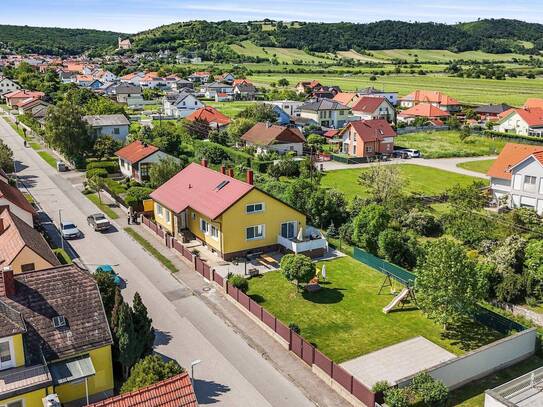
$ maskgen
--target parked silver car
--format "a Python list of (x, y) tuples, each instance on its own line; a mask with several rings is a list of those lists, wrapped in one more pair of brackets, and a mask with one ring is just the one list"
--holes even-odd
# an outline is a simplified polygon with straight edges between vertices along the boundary
[(69, 221), (62, 221), (60, 225), (60, 230), (61, 234), (64, 239), (73, 239), (78, 238), (82, 236), (81, 232), (73, 222)]

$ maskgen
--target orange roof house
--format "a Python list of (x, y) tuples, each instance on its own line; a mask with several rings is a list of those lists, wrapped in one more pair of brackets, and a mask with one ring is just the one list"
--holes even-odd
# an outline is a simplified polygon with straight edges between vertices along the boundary
[(438, 91), (417, 90), (400, 99), (400, 107), (410, 108), (420, 104), (431, 104), (443, 110), (450, 111), (460, 111), (461, 106), (459, 101), (443, 93)]
[(542, 153), (543, 155), (543, 146), (539, 146), (511, 143), (507, 143), (502, 150), (498, 157), (489, 169), (487, 175), (493, 178), (497, 178), (505, 180), (511, 180), (512, 176), (510, 170), (512, 167), (531, 155), (536, 155), (543, 160)]
[(210, 127), (217, 128), (225, 126), (229, 124), (231, 120), (227, 116), (223, 114), (213, 107), (209, 106), (205, 106), (195, 111), (186, 117), (186, 120), (193, 122), (199, 120), (205, 121), (209, 123)]
[(2, 179), (0, 179), (0, 206), (8, 206), (12, 212), (22, 219), (28, 224), (33, 227), (34, 223), (33, 219), (36, 214), (35, 210), (25, 197), (20, 190), (10, 184)]
[(543, 134), (543, 108), (528, 108), (512, 108), (500, 114), (494, 129), (501, 132), (512, 132), (519, 135), (542, 136)]
[(4, 95), (4, 98), (8, 106), (15, 107), (18, 103), (28, 99), (41, 99), (46, 95), (42, 92), (37, 91), (21, 90), (16, 90), (18, 91), (11, 92)]
[(342, 139), (341, 150), (342, 153), (358, 157), (372, 157), (378, 154), (392, 154), (394, 147), (394, 138), (397, 134), (387, 121), (383, 119), (377, 119), (375, 120), (362, 120), (350, 122), (339, 132), (338, 136)]
[(401, 121), (411, 121), (418, 117), (422, 117), (428, 119), (441, 119), (449, 117), (450, 113), (435, 106), (429, 103), (422, 103), (414, 106), (399, 113), (397, 118)]
[(356, 92), (339, 92), (334, 96), (333, 100), (338, 102), (344, 105), (351, 107), (357, 102), (360, 97)]
[(539, 98), (528, 98), (523, 106), (523, 108), (528, 109), (535, 109), (533, 108), (539, 109), (543, 109), (543, 99)]

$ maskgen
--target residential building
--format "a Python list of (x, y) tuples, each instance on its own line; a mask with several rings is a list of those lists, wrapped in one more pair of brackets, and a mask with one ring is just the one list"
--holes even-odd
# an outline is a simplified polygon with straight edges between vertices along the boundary
[(241, 100), (254, 100), (256, 96), (257, 91), (254, 85), (246, 82), (243, 82), (238, 84), (234, 85), (233, 90), (234, 95), (236, 99)]
[(92, 76), (96, 79), (103, 83), (110, 82), (114, 82), (118, 80), (118, 77), (110, 71), (102, 69), (98, 69), (92, 73)]
[(206, 98), (210, 99), (214, 99), (218, 93), (233, 94), (233, 86), (225, 83), (214, 82), (212, 83), (206, 84), (202, 87), (200, 92), (204, 94)]
[(268, 122), (264, 123), (257, 123), (240, 138), (248, 146), (255, 146), (258, 154), (274, 152), (282, 154), (289, 152), (293, 152), (298, 156), (303, 155), (303, 145), (306, 139), (298, 128), (271, 124)]
[(204, 107), (204, 104), (197, 99), (194, 95), (186, 92), (182, 92), (180, 93), (169, 93), (165, 95), (162, 99), (163, 109), (165, 115), (177, 118), (183, 118), (187, 116), (197, 110)]
[(168, 87), (169, 86), (167, 82), (161, 77), (159, 76), (157, 72), (149, 72), (144, 75), (139, 81), (139, 85), (143, 87), (144, 88), (149, 88), (153, 89), (156, 88), (160, 88), (164, 89)]
[(280, 107), (276, 105), (272, 105), (272, 109), (273, 111), (276, 115), (277, 119), (276, 118), (276, 123), (280, 125), (287, 125), (291, 124), (293, 118), (282, 109)]
[(25, 407), (44, 406), (43, 399), (47, 397), (65, 406), (79, 406), (108, 397), (113, 394), (114, 385), (111, 352), (112, 338), (100, 295), (96, 282), (88, 272), (80, 270), (74, 264), (16, 274), (8, 267), (3, 270), (0, 277), (0, 376), (0, 406)]
[(400, 99), (400, 106), (403, 108), (412, 108), (420, 104), (430, 104), (440, 109), (450, 113), (455, 112), (459, 112), (461, 109), (461, 104), (455, 99), (439, 91), (435, 91), (417, 90)]
[(215, 79), (217, 82), (221, 82), (232, 85), (234, 82), (235, 78), (233, 74), (229, 73), (223, 73), (215, 78)]
[(131, 43), (130, 39), (122, 39), (120, 36), (118, 39), (118, 49), (123, 50), (131, 49), (132, 44)]
[(28, 201), (19, 189), (9, 184), (7, 179), (2, 176), (0, 179), (0, 207), (9, 207), (10, 212), (14, 214), (30, 226), (34, 228), (34, 217), (36, 216), (36, 212), (33, 206)]
[(299, 108), (305, 103), (301, 101), (287, 100), (278, 100), (276, 101), (268, 101), (264, 102), (264, 103), (273, 105), (278, 107), (285, 112), (290, 116), (295, 116), (299, 115)]
[(404, 122), (410, 124), (417, 118), (422, 118), (430, 121), (433, 120), (443, 120), (447, 119), (450, 115), (450, 113), (439, 108), (429, 103), (421, 103), (402, 111), (397, 115), (398, 121)]
[(306, 103), (299, 107), (301, 117), (314, 120), (316, 122), (321, 126), (331, 128), (340, 128), (344, 126), (352, 110), (347, 106), (330, 99), (322, 99), (322, 100)]
[(31, 91), (22, 89), (12, 92), (3, 95), (7, 105), (11, 108), (15, 108), (18, 103), (30, 99), (41, 99), (46, 95), (42, 92), (36, 91)]
[(56, 72), (58, 72), (60, 81), (63, 83), (71, 83), (75, 82), (76, 77), (77, 73), (63, 69), (60, 69)]
[(365, 96), (358, 99), (358, 100), (352, 107), (353, 116), (357, 116), (362, 120), (383, 119), (391, 123), (394, 123), (396, 119), (396, 112), (394, 107), (389, 100), (383, 97), (367, 97)]
[(387, 92), (383, 90), (379, 90), (373, 87), (368, 87), (361, 89), (356, 93), (360, 96), (373, 97), (383, 97), (386, 99), (395, 107), (398, 103), (398, 92)]
[(360, 99), (360, 95), (358, 93), (354, 92), (338, 92), (333, 98), (333, 100), (346, 106), (351, 107)]
[(30, 225), (11, 212), (9, 206), (0, 207), (0, 269), (10, 266), (15, 274), (19, 273), (49, 268), (56, 266), (60, 264), (57, 258), (41, 234)]
[(318, 230), (306, 226), (306, 219), (305, 215), (254, 186), (252, 169), (247, 172), (247, 183), (234, 178), (233, 170), (229, 170), (227, 175), (223, 165), (220, 172), (208, 168), (205, 159), (201, 165), (192, 163), (156, 190), (150, 195), (154, 203), (154, 217), (162, 229), (175, 238), (181, 241), (196, 238), (223, 259), (230, 260), (249, 254), (282, 249), (282, 250), (311, 255), (322, 255), (327, 249), (327, 243)]
[(493, 388), (485, 391), (484, 407), (537, 407), (543, 405), (543, 390), (542, 386), (543, 370), (543, 366), (505, 383)]
[(40, 99), (33, 98), (29, 98), (17, 104), (19, 114), (26, 114), (32, 117), (35, 117), (35, 112), (41, 112), (42, 108), (48, 109), (50, 106), (50, 104)]
[(0, 97), (3, 96), (8, 93), (11, 93), (20, 89), (21, 89), (20, 85), (15, 82), (12, 80), (4, 76), (0, 75)]
[(501, 132), (511, 132), (520, 135), (534, 136), (543, 137), (543, 109), (537, 108), (519, 108), (517, 109), (510, 109), (500, 115), (494, 129)]
[(169, 157), (177, 161), (178, 159), (159, 150), (158, 147), (136, 140), (115, 152), (115, 154), (119, 160), (119, 165), (121, 172), (125, 177), (132, 178), (141, 183), (149, 179), (149, 170), (152, 165), (167, 157)]
[(298, 83), (295, 87), (297, 93), (300, 94), (309, 93), (311, 92), (315, 89), (322, 86), (318, 81), (314, 80), (312, 81), (302, 81)]
[(141, 72), (133, 72), (125, 75), (120, 78), (120, 81), (124, 83), (129, 83), (140, 86), (140, 82), (141, 80), (145, 75), (145, 73), (140, 71)]
[(309, 97), (312, 98), (319, 100), (320, 99), (333, 99), (337, 94), (341, 92), (341, 91), (340, 87), (336, 86), (321, 86), (314, 88), (310, 93)]
[(115, 114), (111, 115), (102, 115), (84, 116), (83, 120), (87, 122), (91, 127), (96, 137), (108, 135), (119, 141), (124, 142), (124, 141), (128, 135), (130, 123), (128, 119), (122, 114)]
[(493, 198), (500, 205), (504, 204), (509, 207), (514, 208), (524, 207), (535, 210), (539, 215), (543, 215), (543, 146), (538, 146), (509, 143), (505, 145), (500, 154), (488, 171), (487, 175), (491, 176), (491, 190)]
[(122, 103), (133, 109), (144, 109), (144, 101), (141, 86), (128, 83), (120, 83), (120, 84), (113, 86), (110, 92), (114, 97), (118, 103)]
[[(81, 75), (76, 75), (75, 79), (75, 83), (79, 86), (84, 87), (89, 87), (89, 88), (93, 87), (97, 88), (102, 85), (103, 83), (96, 79), (91, 75), (85, 75), (79, 74)], [(96, 87), (96, 82), (100, 83), (100, 85)]]
[(534, 109), (532, 108), (539, 109), (543, 109), (543, 99), (541, 98), (528, 98), (523, 106), (523, 108), (530, 109)]
[(91, 404), (87, 407), (187, 407), (198, 407), (198, 404), (190, 376), (185, 372), (172, 377), (127, 393), (116, 396)]
[(479, 106), (474, 109), (474, 113), (480, 116), (482, 120), (494, 120), (498, 119), (501, 114), (511, 109), (511, 106), (501, 103), (503, 104), (492, 104)]
[(364, 120), (349, 122), (344, 129), (342, 129), (336, 137), (341, 138), (342, 142), (341, 152), (356, 157), (372, 157), (379, 154), (390, 155), (394, 149), (394, 140), (396, 133), (387, 121), (382, 118), (377, 120)]
[(211, 72), (201, 71), (197, 71), (199, 72), (195, 72), (189, 76), (188, 75), (188, 80), (194, 83), (208, 83), (211, 76)]
[(218, 129), (226, 126), (230, 123), (230, 119), (226, 116), (213, 107), (209, 106), (205, 106), (193, 112), (186, 116), (186, 120), (193, 122), (198, 121), (204, 121), (208, 123), (210, 128), (214, 129)]
[(179, 92), (183, 91), (192, 92), (194, 91), (194, 83), (190, 81), (184, 79), (180, 79), (171, 83), (170, 86), (173, 90), (175, 90)]

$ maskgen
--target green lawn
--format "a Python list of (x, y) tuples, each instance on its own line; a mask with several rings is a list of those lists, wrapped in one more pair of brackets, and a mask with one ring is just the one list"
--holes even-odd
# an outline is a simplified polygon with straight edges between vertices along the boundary
[(57, 161), (51, 154), (46, 151), (39, 151), (37, 152), (40, 157), (52, 167), (56, 169), (56, 165)]
[(403, 147), (416, 149), (420, 151), (425, 158), (440, 158), (497, 155), (508, 141), (501, 139), (492, 139), (487, 137), (471, 135), (463, 141), (460, 138), (460, 132), (456, 131), (432, 131), (430, 132), (422, 132), (402, 135), (395, 138), (395, 144)]
[(95, 193), (84, 195), (92, 202), (106, 215), (111, 219), (118, 219), (119, 217), (116, 212), (111, 209), (110, 206), (104, 203), (100, 203), (100, 199), (96, 193)]
[(130, 227), (125, 227), (124, 230), (135, 240), (148, 252), (154, 257), (162, 264), (168, 269), (173, 272), (179, 271), (173, 263), (158, 250), (149, 242), (132, 228)]
[(492, 61), (510, 61), (514, 58), (521, 60), (528, 60), (528, 56), (524, 55), (511, 53), (501, 54), (493, 54), (480, 51), (469, 51), (456, 53), (446, 50), (407, 49), (392, 49), (388, 50), (375, 50), (370, 52), (373, 57), (380, 60), (403, 59), (413, 63), (417, 59), (426, 62), (447, 62), (453, 60), (468, 60), (481, 61), (485, 60)]
[[(349, 257), (326, 261), (328, 283), (323, 284), (322, 290), (316, 293), (297, 293), (295, 286), (287, 281), (280, 272), (269, 272), (260, 277), (251, 279), (248, 294), (273, 314), (286, 324), (295, 323), (300, 327), (302, 336), (316, 345), (318, 349), (336, 362), (342, 362), (353, 358), (417, 336), (422, 336), (456, 354), (461, 354), (467, 351), (501, 338), (501, 334), (471, 322), (453, 332), (444, 333), (439, 325), (429, 320), (416, 308), (406, 307), (385, 315), (382, 310), (394, 297), (388, 292), (377, 295), (383, 279), (383, 275)], [(322, 263), (318, 263), (317, 267), (322, 267)]]
[[(451, 187), (457, 184), (464, 185), (468, 185), (479, 178), (468, 176), (428, 167), (410, 164), (399, 164), (393, 166), (398, 167), (405, 181), (405, 192), (420, 194), (428, 196), (436, 196), (441, 194)], [(337, 170), (326, 172), (323, 177), (321, 183), (325, 187), (334, 188), (344, 193), (349, 200), (357, 195), (363, 196), (367, 193), (358, 183), (358, 176), (366, 170), (359, 168), (353, 169)]]
[(469, 170), (486, 174), (491, 166), (493, 164), (495, 160), (491, 159), (489, 160), (485, 160), (471, 161), (457, 164), (458, 167)]
[(42, 148), (41, 144), (40, 144), (36, 142), (29, 142), (30, 147), (35, 150), (41, 150)]
[(494, 388), (524, 374), (528, 373), (537, 368), (543, 366), (543, 359), (537, 356), (533, 356), (528, 359), (508, 368), (497, 372), (473, 382), (451, 392), (450, 399), (450, 404), (455, 406), (470, 407), (483, 407), (484, 403), (484, 394), (485, 390)]
[(234, 118), (237, 114), (255, 103), (254, 101), (239, 101), (223, 102), (205, 101), (205, 105), (211, 106), (217, 109), (222, 113), (230, 118)]
[[(276, 82), (281, 78), (287, 78), (293, 87), (298, 81), (317, 79), (324, 85), (339, 85), (345, 92), (371, 86), (388, 91), (396, 91), (403, 96), (417, 89), (428, 90), (438, 90), (458, 99), (462, 102), (478, 104), (503, 102), (515, 106), (522, 106), (528, 97), (540, 97), (543, 92), (543, 79), (509, 78), (505, 80), (477, 79), (452, 77), (442, 74), (429, 74), (424, 76), (407, 74), (379, 76), (376, 81), (371, 81), (368, 74), (358, 75), (318, 74), (311, 73), (301, 74), (271, 73), (272, 74), (258, 73), (248, 77), (258, 86), (264, 86), (272, 82)], [(382, 70), (373, 68), (369, 70)]]

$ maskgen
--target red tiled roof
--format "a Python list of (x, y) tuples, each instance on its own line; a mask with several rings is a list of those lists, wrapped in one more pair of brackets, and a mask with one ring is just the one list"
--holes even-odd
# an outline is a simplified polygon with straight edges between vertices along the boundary
[(233, 82), (233, 86), (237, 85), (246, 84), (252, 84), (252, 82), (246, 79), (235, 79)]
[(18, 91), (11, 92), (3, 96), (7, 99), (14, 98), (40, 98), (44, 97), (45, 94), (42, 92), (36, 91), (20, 90), (16, 90)]
[(513, 108), (506, 111), (499, 115), (499, 119), (504, 119), (513, 113), (517, 113), (526, 123), (529, 127), (539, 127), (543, 126), (543, 108), (523, 108), (515, 109)]
[(133, 164), (138, 162), (160, 150), (159, 148), (142, 142), (138, 140), (136, 140), (115, 152), (115, 155)]
[(173, 377), (131, 392), (108, 398), (108, 399), (89, 405), (89, 407), (197, 407), (198, 403), (188, 373), (183, 373)]
[(451, 115), (447, 112), (436, 107), (429, 103), (421, 103), (413, 107), (403, 111), (398, 115), (401, 117), (422, 117), (433, 118), (446, 117)]
[(305, 142), (305, 138), (299, 129), (285, 126), (276, 125), (261, 122), (257, 123), (242, 136), (241, 139), (256, 145), (269, 145), (277, 143), (301, 143)]
[(423, 103), (437, 103), (441, 105), (460, 105), (460, 103), (455, 99), (441, 92), (437, 91), (418, 90), (411, 93), (403, 98), (401, 99), (408, 100), (412, 100), (416, 102)]
[(209, 123), (217, 123), (223, 125), (229, 124), (231, 119), (220, 112), (216, 109), (210, 106), (205, 106), (195, 111), (186, 117), (186, 120), (190, 121), (203, 120), (207, 121)]
[(357, 96), (357, 93), (353, 92), (339, 92), (334, 96), (333, 100), (345, 105), (349, 105), (353, 99)]
[(204, 71), (197, 71), (192, 74), (192, 76), (209, 76), (211, 75), (210, 72)]
[(543, 109), (543, 99), (539, 98), (528, 98), (525, 103), (523, 107), (526, 108), (530, 109), (531, 108), (538, 108)]
[(372, 113), (376, 111), (379, 107), (386, 99), (383, 97), (361, 97), (352, 107), (352, 111), (355, 112)]
[(395, 137), (396, 133), (387, 121), (382, 119), (378, 119), (376, 120), (363, 120), (351, 122), (342, 130), (340, 134), (344, 134), (342, 133), (351, 126), (364, 142), (381, 141), (386, 137)]
[(324, 137), (329, 138), (333, 138), (337, 136), (340, 131), (341, 130), (334, 129), (330, 129), (332, 130), (329, 130), (324, 133)]
[[(254, 186), (198, 164), (192, 163), (150, 194), (151, 198), (172, 211), (179, 213), (189, 207), (211, 219), (215, 219), (246, 194), (252, 190)], [(224, 182), (222, 188), (217, 187)]]
[(23, 194), (17, 188), (10, 185), (6, 182), (0, 180), (0, 198), (3, 198), (22, 209), (32, 214), (35, 214), (35, 211), (31, 204), (27, 201)]
[(509, 180), (512, 178), (509, 169), (513, 166), (519, 163), (529, 156), (537, 153), (537, 159), (543, 158), (543, 146), (525, 145), (526, 144), (507, 143), (502, 150), (498, 157), (489, 169), (487, 173), (490, 177)]

